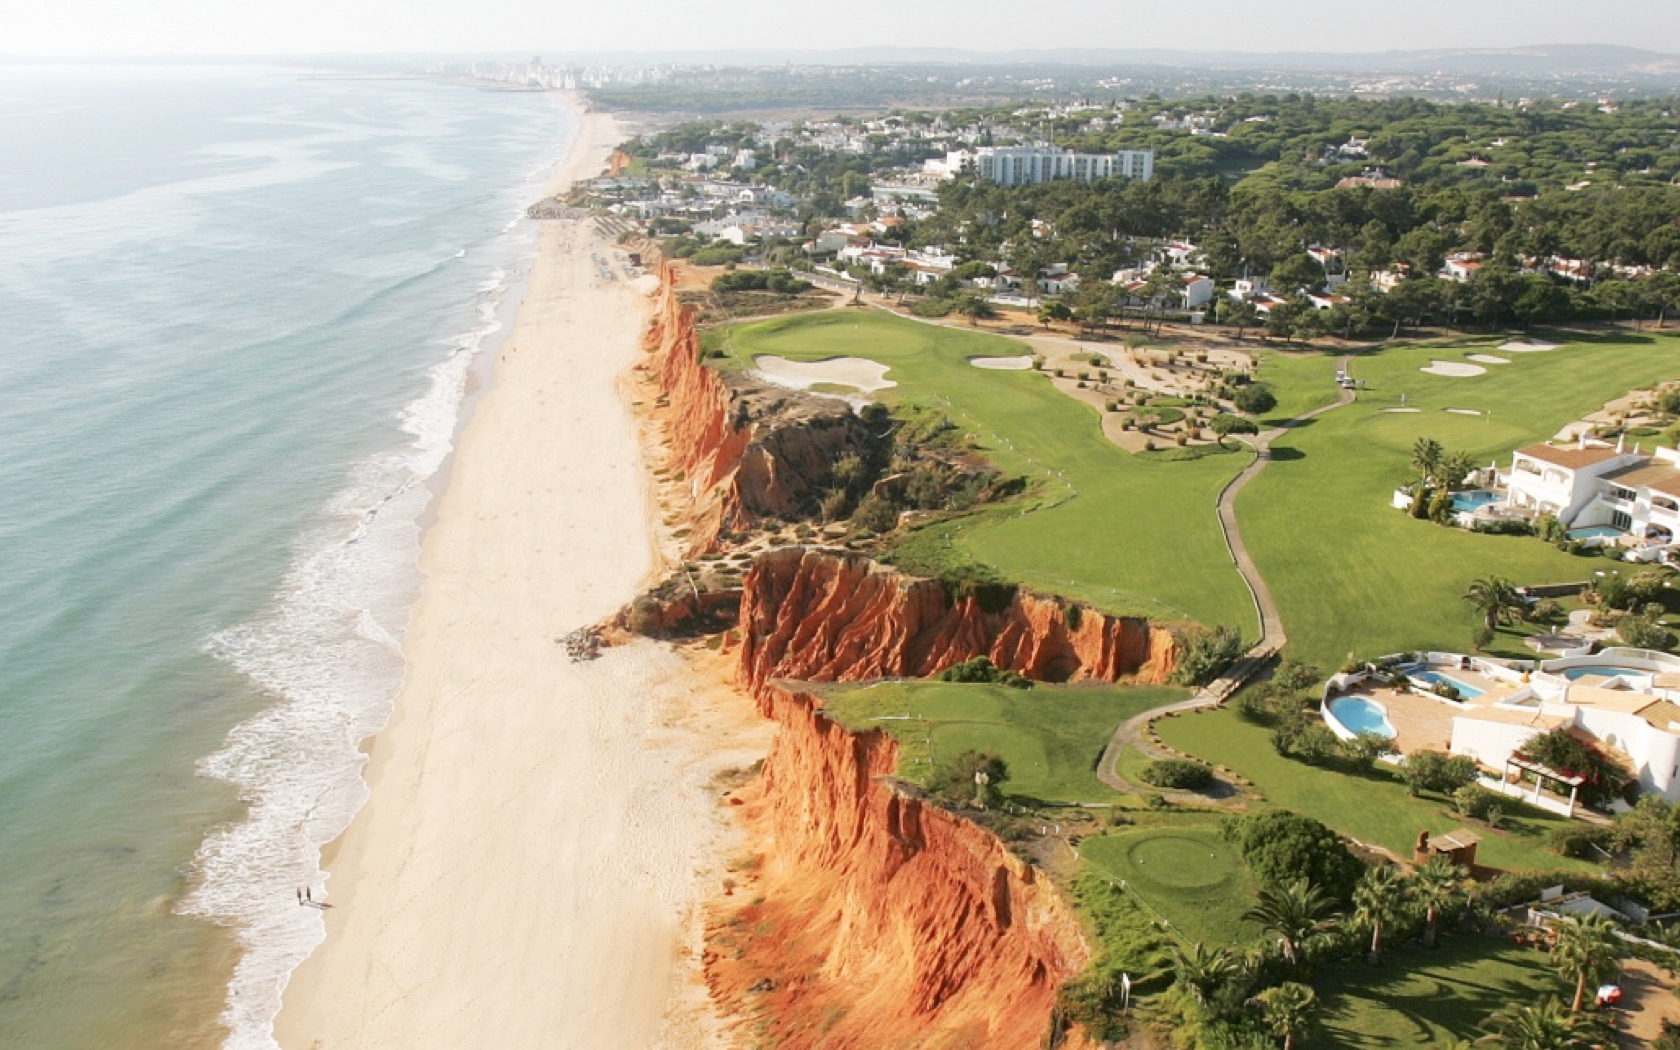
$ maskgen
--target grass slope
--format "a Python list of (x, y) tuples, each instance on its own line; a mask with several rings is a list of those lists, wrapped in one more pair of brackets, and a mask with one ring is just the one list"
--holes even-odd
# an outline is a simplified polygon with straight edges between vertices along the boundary
[(1411, 946), (1387, 952), (1380, 968), (1355, 965), (1325, 971), (1315, 983), (1324, 1003), (1313, 1045), (1358, 1050), (1383, 1050), (1440, 1045), (1449, 1037), (1475, 1040), (1480, 1034), (1479, 1027), (1494, 1012), (1514, 1002), (1534, 1002), (1546, 994), (1561, 994), (1562, 986), (1543, 953), (1505, 941), (1476, 936), (1449, 936), (1434, 951)]
[[(1155, 724), (1162, 741), (1204, 760), (1229, 767), (1249, 778), (1270, 804), (1316, 818), (1341, 833), (1409, 858), (1418, 832), (1426, 829), (1437, 835), (1465, 825), (1439, 800), (1411, 797), (1405, 786), (1382, 766), (1370, 776), (1355, 776), (1309, 766), (1280, 756), (1271, 745), (1268, 730), (1244, 721), (1229, 709), (1165, 719)], [(1550, 828), (1564, 824), (1563, 819), (1533, 811), (1506, 821), (1506, 830), (1475, 829), (1484, 836), (1477, 855), (1480, 864), (1510, 870), (1591, 869), (1585, 863), (1564, 858), (1543, 848), (1543, 837)]]
[[(1482, 536), (1416, 521), (1389, 507), (1391, 491), (1408, 475), (1412, 444), (1420, 436), (1434, 437), (1448, 450), (1469, 450), (1479, 461), (1508, 464), (1511, 449), (1545, 439), (1567, 423), (1630, 390), (1680, 375), (1680, 339), (1628, 334), (1541, 353), (1502, 353), (1488, 346), (1393, 348), (1357, 357), (1350, 370), (1370, 385), (1355, 404), (1316, 418), (1273, 444), (1275, 461), (1241, 493), (1236, 506), (1245, 541), (1276, 597), (1290, 638), (1291, 655), (1329, 669), (1340, 664), (1351, 650), (1366, 656), (1426, 646), (1459, 651), (1468, 647), (1475, 613), (1459, 599), (1470, 579), (1494, 573), (1524, 584), (1586, 578), (1601, 562), (1572, 558), (1529, 538)], [(1491, 352), (1511, 359), (1479, 376), (1460, 378), (1421, 373), (1431, 358), (1459, 360), (1468, 352)], [(1478, 409), (1492, 416), (1446, 413), (1447, 408)], [(1309, 367), (1300, 362), (1279, 375), (1289, 378)], [(1402, 403), (1419, 413), (1384, 412)]]
[(982, 452), (1007, 474), (1027, 476), (1038, 484), (1042, 498), (1025, 514), (1020, 503), (926, 529), (911, 538), (903, 552), (912, 568), (979, 561), (1030, 587), (1082, 599), (1111, 612), (1236, 625), (1251, 637), (1258, 631), (1252, 606), (1226, 551), (1213, 510), (1218, 491), (1247, 457), (1217, 456), (1182, 462), (1155, 461), (1123, 452), (1101, 436), (1095, 411), (1056, 392), (1042, 374), (974, 369), (968, 357), (1021, 355), (1023, 345), (1003, 337), (923, 324), (875, 311), (839, 310), (743, 325), (709, 341), (739, 364), (763, 353), (805, 361), (857, 355), (887, 364), (897, 386), (881, 393), (888, 403), (940, 413), (970, 434)]
[(899, 776), (924, 783), (936, 764), (966, 750), (996, 751), (1004, 757), (1011, 774), (1004, 793), (1020, 798), (1057, 802), (1114, 802), (1122, 797), (1095, 778), (1095, 762), (1116, 726), (1132, 715), (1188, 695), (1185, 690), (1166, 687), (1135, 687), (1087, 685), (1045, 686), (1021, 690), (996, 685), (915, 681), (895, 681), (825, 691), (826, 712), (850, 729), (878, 728), (892, 735), (900, 744)]

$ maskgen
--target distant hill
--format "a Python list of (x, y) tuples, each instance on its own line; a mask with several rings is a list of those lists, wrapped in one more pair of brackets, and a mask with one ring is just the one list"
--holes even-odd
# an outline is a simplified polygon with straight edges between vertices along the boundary
[(827, 50), (752, 49), (654, 53), (601, 53), (551, 56), (576, 61), (603, 62), (663, 62), (743, 66), (798, 65), (931, 65), (998, 66), (1002, 65), (1147, 66), (1233, 70), (1275, 70), (1393, 73), (1442, 73), (1472, 75), (1680, 75), (1680, 55), (1621, 46), (1584, 44), (1552, 44), (1505, 48), (1462, 48), (1358, 53), (1201, 51), (1152, 48), (1078, 48), (1015, 50), (994, 52), (932, 47), (873, 47)]

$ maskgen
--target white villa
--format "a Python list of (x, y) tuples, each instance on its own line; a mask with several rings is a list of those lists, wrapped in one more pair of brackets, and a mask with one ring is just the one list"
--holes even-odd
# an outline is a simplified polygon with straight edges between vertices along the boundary
[[(1522, 745), (1535, 736), (1561, 727), (1622, 759), (1642, 790), (1680, 802), (1680, 657), (1655, 651), (1621, 647), (1541, 662), (1527, 670), (1483, 658), (1447, 653), (1421, 653), (1422, 660), (1397, 666), (1411, 679), (1411, 693), (1371, 688), (1372, 676), (1364, 672), (1334, 676), (1326, 688), (1325, 721), (1339, 737), (1351, 737), (1338, 696), (1379, 708), (1384, 726), (1399, 725), (1401, 750), (1446, 745), (1450, 753), (1472, 756), (1485, 771), (1484, 784), (1512, 797), (1521, 796), (1545, 808), (1572, 815), (1579, 779), (1524, 759)], [(1450, 684), (1460, 693), (1456, 700), (1436, 695), (1429, 689), (1436, 683)]]
[(1680, 451), (1658, 448), (1645, 455), (1637, 444), (1629, 451), (1621, 439), (1614, 446), (1582, 437), (1573, 445), (1536, 444), (1515, 451), (1509, 474), (1502, 478), (1507, 487), (1506, 506), (1524, 516), (1551, 514), (1571, 532), (1597, 531), (1602, 536), (1624, 534), (1648, 549), (1668, 547), (1680, 533)]

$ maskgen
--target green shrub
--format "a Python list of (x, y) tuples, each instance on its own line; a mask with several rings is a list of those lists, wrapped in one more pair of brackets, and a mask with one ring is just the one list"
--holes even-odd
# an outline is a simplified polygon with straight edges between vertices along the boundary
[(1140, 776), (1143, 781), (1157, 787), (1195, 791), (1203, 790), (1215, 783), (1212, 768), (1200, 763), (1181, 759), (1166, 759), (1152, 762), (1141, 771)]
[(1547, 833), (1547, 847), (1564, 856), (1578, 859), (1595, 860), (1602, 858), (1601, 850), (1609, 851), (1614, 836), (1614, 829), (1587, 825), (1573, 821), (1553, 828)]
[(924, 318), (942, 318), (948, 316), (954, 308), (954, 304), (950, 300), (938, 297), (927, 297), (918, 301), (911, 306), (911, 313), (916, 316)]
[(1283, 885), (1303, 877), (1337, 900), (1347, 900), (1365, 866), (1353, 855), (1335, 832), (1317, 820), (1286, 810), (1271, 810), (1227, 818), (1221, 825), (1221, 834), (1236, 846), (1262, 885)]
[(1474, 782), (1478, 774), (1475, 760), (1466, 755), (1453, 755), (1437, 751), (1421, 750), (1408, 755), (1402, 768), (1402, 774), (1412, 795), (1417, 796), (1426, 791), (1449, 795)]
[(1179, 659), (1178, 665), (1173, 675), (1174, 681), (1189, 685), (1203, 685), (1213, 680), (1243, 652), (1243, 645), (1240, 633), (1233, 627), (1221, 625), (1210, 630), (1198, 627), (1182, 629), (1175, 636)]
[(1013, 670), (998, 669), (986, 655), (980, 655), (953, 665), (936, 675), (939, 681), (966, 683), (993, 683), (1021, 689), (1032, 688), (1033, 682)]

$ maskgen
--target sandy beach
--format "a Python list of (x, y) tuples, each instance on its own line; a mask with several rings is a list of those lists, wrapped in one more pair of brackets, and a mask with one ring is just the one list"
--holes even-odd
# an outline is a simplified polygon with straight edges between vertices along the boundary
[[(704, 997), (695, 995), (699, 901), (717, 892), (733, 841), (717, 777), (760, 758), (768, 729), (745, 703), (660, 644), (640, 642), (607, 650), (594, 662), (573, 663), (559, 639), (627, 603), (656, 570), (654, 522), (635, 425), (619, 379), (638, 357), (648, 301), (625, 282), (602, 280), (590, 255), (612, 248), (585, 222), (549, 221), (541, 229), (538, 258), (493, 378), (459, 438), (449, 479), (423, 543), (424, 586), (404, 643), (405, 680), (388, 727), (372, 740), (368, 775), (372, 798), (324, 859), (330, 875), (325, 942), (292, 977), (275, 1030), (281, 1047), (425, 1050), (706, 1046), (716, 1036)], [(623, 133), (608, 116), (589, 115), (556, 184), (597, 173)]]

